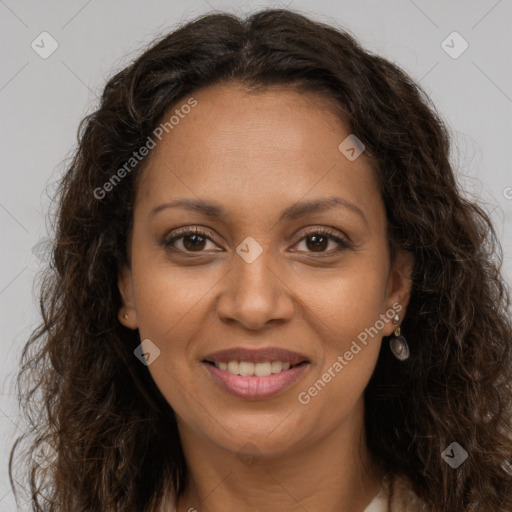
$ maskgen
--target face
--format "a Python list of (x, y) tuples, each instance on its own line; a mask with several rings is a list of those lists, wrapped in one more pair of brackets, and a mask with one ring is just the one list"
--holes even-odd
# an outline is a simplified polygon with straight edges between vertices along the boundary
[(281, 454), (311, 445), (334, 432), (362, 429), (363, 393), (375, 367), (383, 335), (390, 335), (396, 327), (391, 320), (396, 310), (402, 320), (410, 291), (411, 257), (399, 253), (392, 268), (386, 234), (386, 215), (375, 176), (364, 153), (350, 160), (337, 148), (350, 133), (326, 99), (277, 87), (253, 94), (237, 84), (211, 86), (192, 95), (198, 103), (171, 128), (152, 151), (137, 190), (131, 246), (131, 267), (120, 271), (119, 286), (124, 304), (118, 317), (125, 326), (138, 329), (150, 358), (148, 368), (155, 382), (175, 412), (181, 437), (200, 440), (207, 445), (236, 453), (247, 443), (255, 443), (263, 456)]

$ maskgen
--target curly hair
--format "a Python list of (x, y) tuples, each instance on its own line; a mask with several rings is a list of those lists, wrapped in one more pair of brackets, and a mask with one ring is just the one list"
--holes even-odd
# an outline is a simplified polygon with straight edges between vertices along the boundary
[[(128, 245), (132, 228), (134, 199), (144, 160), (114, 186), (116, 190), (98, 199), (96, 193), (148, 138), (171, 108), (200, 88), (215, 84), (239, 82), (250, 89), (282, 85), (320, 94), (337, 104), (347, 126), (363, 143), (379, 183), (387, 215), (390, 247), (414, 254), (415, 264), (410, 302), (403, 326), (412, 356), (405, 362), (397, 361), (383, 342), (376, 368), (365, 391), (365, 434), (373, 465), (385, 474), (407, 478), (415, 492), (435, 512), (504, 512), (512, 510), (512, 328), (510, 317), (510, 294), (501, 275), (502, 251), (487, 212), (473, 200), (464, 198), (451, 166), (448, 130), (425, 93), (401, 68), (363, 49), (350, 33), (286, 9), (265, 9), (243, 19), (230, 13), (209, 13), (188, 22), (155, 41), (137, 58), (107, 81), (98, 108), (79, 123), (77, 148), (61, 180), (55, 200), (58, 206), (51, 261), (43, 276), (40, 294), (42, 321), (24, 346), (17, 382), (20, 404), (28, 420), (27, 432), (14, 443), (8, 465), (12, 488), (15, 455), (21, 457), (33, 511), (151, 511), (170, 484), (179, 497), (187, 483), (187, 471), (173, 411), (146, 369), (132, 354), (141, 341), (138, 333), (120, 325), (117, 314), (122, 304), (117, 284), (118, 269), (129, 262)], [(440, 455), (454, 441), (468, 451), (468, 460), (453, 470)]]

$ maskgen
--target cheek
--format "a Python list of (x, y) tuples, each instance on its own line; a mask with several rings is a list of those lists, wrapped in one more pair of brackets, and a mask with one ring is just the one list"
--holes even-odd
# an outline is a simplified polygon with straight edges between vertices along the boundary
[[(173, 271), (169, 265), (165, 268), (157, 265), (137, 266), (134, 260), (133, 268), (138, 326), (141, 340), (149, 339), (157, 348), (158, 357), (148, 367), (150, 374), (167, 401), (178, 415), (185, 414), (188, 418), (188, 411), (196, 393), (194, 374), (195, 369), (190, 346), (197, 337), (198, 326), (202, 324), (199, 316), (206, 300), (205, 294), (209, 288), (198, 286), (198, 281), (189, 279), (178, 270)], [(193, 413), (189, 421), (195, 417)]]
[[(209, 297), (208, 292), (212, 286), (205, 273), (198, 268), (186, 272), (172, 267), (169, 263), (151, 262), (141, 254), (132, 259), (132, 266), (138, 326), (141, 341), (149, 339), (156, 348), (154, 349), (158, 356), (148, 367), (154, 381), (174, 410), (182, 410), (190, 400), (186, 395), (194, 390), (195, 383), (193, 376), (196, 362), (192, 360), (193, 350), (193, 343), (198, 337), (197, 333), (204, 320), (204, 309)], [(198, 277), (202, 272), (204, 276)]]
[(325, 421), (329, 423), (335, 419), (328, 419), (328, 415), (332, 413), (329, 404), (338, 403), (337, 416), (346, 414), (360, 398), (376, 365), (380, 349), (385, 316), (386, 268), (382, 269), (379, 265), (355, 265), (348, 269), (315, 284), (316, 293), (308, 293), (303, 284), (303, 295), (316, 298), (303, 308), (308, 316), (306, 322), (314, 326), (317, 333), (317, 364), (312, 370), (311, 377), (302, 389), (303, 395), (298, 398), (299, 403), (308, 404), (321, 415), (325, 413)]
[[(386, 307), (386, 277), (388, 269), (379, 264), (361, 257), (358, 262), (325, 274), (317, 274), (316, 279), (298, 280), (294, 285), (304, 304), (304, 310), (311, 316), (308, 320), (312, 322), (316, 318), (318, 323), (323, 324), (326, 329), (327, 338), (331, 337), (334, 346), (338, 349), (343, 349), (347, 342), (356, 338), (362, 332), (376, 324)], [(382, 322), (378, 322), (377, 328), (382, 330)]]
[(168, 263), (155, 262), (144, 266), (143, 261), (138, 262), (134, 259), (133, 266), (134, 284), (136, 301), (137, 317), (140, 335), (162, 341), (173, 339), (186, 339), (187, 330), (198, 325), (194, 322), (194, 318), (202, 307), (212, 286), (208, 272), (197, 267), (184, 270), (172, 266)]

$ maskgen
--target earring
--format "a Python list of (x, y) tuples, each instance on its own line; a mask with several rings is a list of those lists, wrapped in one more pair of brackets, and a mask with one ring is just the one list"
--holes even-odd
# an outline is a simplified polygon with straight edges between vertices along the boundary
[(394, 332), (394, 337), (391, 338), (390, 343), (390, 348), (394, 356), (401, 361), (408, 359), (410, 355), (410, 351), (407, 343), (405, 337), (401, 335), (400, 324), (399, 326), (400, 319), (399, 315), (395, 314), (393, 321), (394, 324), (398, 324)]
[(124, 313), (123, 317), (124, 319), (128, 319), (129, 315), (126, 313)]

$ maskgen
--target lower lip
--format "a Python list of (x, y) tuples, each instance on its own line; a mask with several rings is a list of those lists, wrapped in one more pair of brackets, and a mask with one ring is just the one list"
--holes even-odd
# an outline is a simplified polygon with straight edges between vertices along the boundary
[(208, 363), (202, 362), (214, 380), (218, 384), (224, 389), (233, 395), (248, 400), (256, 400), (268, 398), (276, 396), (282, 393), (296, 383), (310, 364), (304, 363), (292, 368), (264, 377), (251, 376), (247, 377), (233, 374), (227, 371), (222, 370)]

